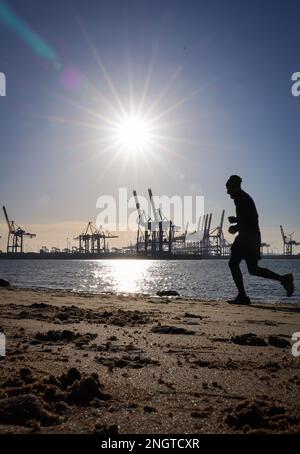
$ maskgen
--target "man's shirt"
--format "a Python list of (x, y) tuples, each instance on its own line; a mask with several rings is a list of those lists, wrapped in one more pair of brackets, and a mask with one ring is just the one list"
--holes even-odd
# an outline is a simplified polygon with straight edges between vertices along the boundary
[(247, 193), (241, 190), (234, 196), (234, 202), (236, 206), (236, 213), (238, 230), (240, 235), (256, 235), (260, 233), (258, 219), (258, 215), (255, 204), (253, 200)]

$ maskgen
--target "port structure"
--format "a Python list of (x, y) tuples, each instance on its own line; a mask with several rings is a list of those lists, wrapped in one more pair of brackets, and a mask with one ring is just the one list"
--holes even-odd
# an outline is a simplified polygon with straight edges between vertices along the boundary
[(148, 193), (150, 201), (152, 216), (147, 216), (145, 212), (141, 207), (138, 198), (136, 190), (133, 191), (138, 217), (138, 224), (136, 242), (136, 253), (155, 256), (156, 255), (171, 254), (174, 237), (175, 227), (171, 220), (169, 220), (162, 214), (161, 210), (156, 208), (153, 196), (152, 190), (148, 188)]
[(225, 239), (223, 230), (225, 211), (224, 209), (221, 214), (220, 222), (218, 226), (214, 228), (211, 227), (212, 223), (212, 212), (199, 217), (198, 226), (196, 230), (186, 235), (186, 242), (185, 247), (186, 252), (191, 253), (198, 254), (205, 258), (206, 257), (216, 257), (229, 256), (231, 244)]
[(197, 229), (192, 232), (185, 232), (185, 237), (183, 242), (178, 248), (178, 254), (183, 253), (200, 255), (204, 257), (210, 255), (210, 245), (211, 247), (210, 238), (210, 233), (212, 217), (212, 212), (199, 217)]
[(3, 210), (5, 218), (7, 223), (8, 229), (7, 252), (8, 253), (23, 253), (24, 243), (24, 237), (34, 238), (37, 235), (32, 233), (27, 232), (15, 223), (15, 221), (9, 219), (5, 206), (3, 206)]
[(209, 227), (207, 235), (208, 241), (208, 249), (209, 255), (220, 256), (229, 256), (231, 244), (225, 239), (223, 231), (224, 220), (225, 212), (224, 208), (222, 211), (219, 225), (211, 231), (210, 230), (211, 219), (212, 215), (210, 213), (209, 223)]
[[(219, 225), (216, 227), (212, 227), (212, 212), (199, 217), (196, 230), (188, 232), (188, 228), (189, 222), (187, 222), (185, 230), (180, 232), (176, 226), (162, 215), (161, 210), (157, 210), (155, 206), (152, 192), (150, 188), (148, 191), (151, 205), (151, 214), (153, 217), (147, 215), (144, 209), (140, 205), (137, 193), (134, 189), (133, 193), (138, 216), (137, 223), (138, 225), (136, 243), (122, 249), (129, 253), (135, 252), (140, 255), (155, 256), (166, 253), (175, 258), (179, 256), (192, 256), (206, 258), (212, 258), (229, 257), (232, 244), (225, 238), (223, 229), (225, 216), (225, 209), (222, 210)], [(261, 254), (264, 255), (264, 247), (269, 254), (270, 243), (262, 242), (260, 246)]]
[(266, 248), (266, 253), (269, 254), (269, 252), (270, 244), (269, 244), (265, 242), (261, 242), (260, 249), (260, 250), (261, 255), (264, 255), (265, 251), (264, 252), (264, 248)]
[(108, 252), (108, 247), (106, 241), (108, 239), (114, 238), (118, 238), (118, 236), (111, 233), (106, 230), (104, 230), (101, 225), (98, 229), (90, 220), (85, 229), (78, 237), (74, 238), (75, 241), (79, 241), (79, 245), (78, 249), (76, 248), (72, 248), (72, 252), (87, 253), (94, 253), (96, 254)]
[(161, 210), (156, 208), (153, 196), (152, 190), (148, 188), (151, 210), (151, 216), (147, 215), (140, 205), (136, 190), (133, 191), (138, 218), (138, 224), (136, 242), (136, 253), (155, 256), (163, 254), (176, 255), (192, 254), (204, 257), (213, 256), (229, 256), (231, 244), (225, 239), (223, 229), (225, 210), (222, 211), (220, 223), (216, 228), (211, 229), (212, 219), (212, 213), (206, 214), (199, 218), (197, 230), (188, 233), (188, 222), (184, 232), (177, 234), (177, 228), (172, 221), (163, 216)]
[(284, 230), (282, 225), (280, 225), (280, 229), (282, 237), (283, 243), (283, 254), (286, 255), (293, 255), (293, 248), (294, 246), (298, 246), (300, 243), (294, 240), (293, 239), (294, 232), (293, 232), (289, 234), (285, 234)]

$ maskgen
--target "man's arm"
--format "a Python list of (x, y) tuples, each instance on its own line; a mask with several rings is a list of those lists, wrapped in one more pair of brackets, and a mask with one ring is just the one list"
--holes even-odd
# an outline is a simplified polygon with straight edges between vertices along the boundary
[(234, 224), (229, 227), (228, 231), (230, 234), (234, 234), (238, 232), (239, 231), (238, 222), (238, 211), (236, 206), (236, 216), (230, 216), (229, 215), (228, 220), (230, 224)]
[(230, 232), (228, 233), (234, 234), (238, 232), (239, 231), (238, 226), (236, 223), (235, 225), (231, 225), (228, 230)]

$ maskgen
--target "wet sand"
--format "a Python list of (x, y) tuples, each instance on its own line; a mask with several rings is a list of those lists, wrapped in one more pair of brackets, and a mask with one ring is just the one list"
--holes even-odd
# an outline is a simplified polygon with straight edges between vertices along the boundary
[(0, 357), (0, 433), (169, 433), (255, 433), (259, 432), (300, 433), (300, 357), (293, 357), (291, 350), (291, 337), (294, 332), (300, 331), (300, 308), (295, 306), (259, 304), (248, 307), (231, 306), (225, 302), (205, 301), (163, 297), (77, 294), (69, 292), (44, 290), (0, 289), (0, 329), (6, 336), (7, 348), (6, 357)]

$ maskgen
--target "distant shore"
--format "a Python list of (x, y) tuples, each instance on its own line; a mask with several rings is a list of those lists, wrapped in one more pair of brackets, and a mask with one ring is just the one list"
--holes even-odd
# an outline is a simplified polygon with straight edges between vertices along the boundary
[(170, 433), (250, 433), (255, 432), (300, 433), (300, 405), (298, 397), (300, 381), (300, 359), (291, 355), (291, 334), (300, 331), (300, 308), (292, 305), (256, 304), (249, 307), (232, 306), (225, 302), (131, 295), (96, 295), (55, 290), (0, 289), (0, 331), (6, 335), (6, 357), (0, 357), (0, 433)]
[[(191, 254), (183, 253), (185, 254), (177, 253), (168, 254), (168, 253), (150, 255), (136, 254), (112, 253), (74, 253), (56, 252), (42, 253), (34, 252), (12, 253), (2, 253), (0, 255), (0, 260), (76, 260), (116, 260), (120, 259), (125, 260), (200, 260), (229, 260), (229, 256)], [(281, 254), (263, 254), (261, 259), (283, 259), (300, 260), (300, 254), (287, 255)]]

